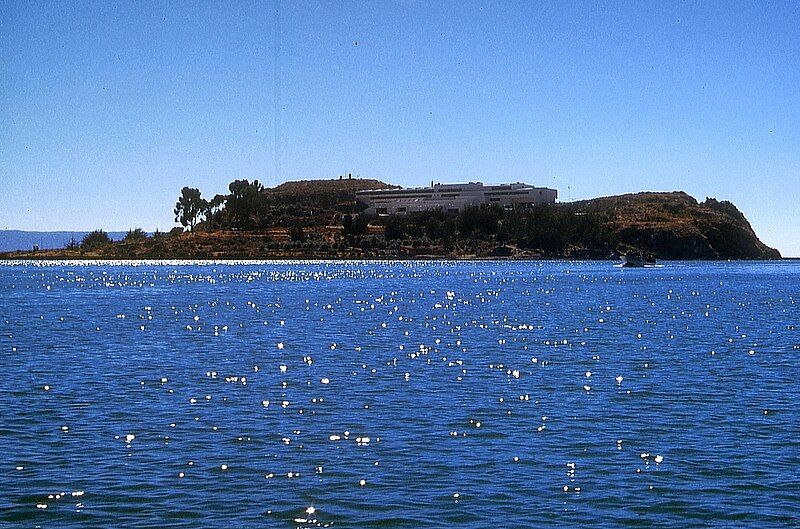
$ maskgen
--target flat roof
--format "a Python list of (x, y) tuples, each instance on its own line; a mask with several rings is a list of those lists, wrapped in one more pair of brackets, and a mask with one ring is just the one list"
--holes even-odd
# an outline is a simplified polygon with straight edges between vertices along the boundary
[(451, 190), (460, 186), (468, 188), (465, 190), (492, 189), (510, 189), (517, 185), (516, 189), (552, 189), (545, 187), (537, 187), (530, 184), (519, 182), (511, 183), (491, 184), (485, 185), (481, 182), (469, 182), (467, 183), (447, 183), (449, 184), (436, 183), (432, 186), (391, 189), (361, 190), (356, 193), (360, 195), (378, 193), (376, 194), (387, 195), (413, 193), (423, 192), (428, 193), (437, 190), (437, 188), (445, 190)]

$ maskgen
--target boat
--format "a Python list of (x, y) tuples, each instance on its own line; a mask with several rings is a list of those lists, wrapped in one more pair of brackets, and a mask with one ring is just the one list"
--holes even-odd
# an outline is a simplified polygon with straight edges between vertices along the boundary
[(638, 268), (649, 267), (653, 267), (657, 266), (655, 258), (651, 256), (646, 255), (641, 252), (635, 252), (633, 253), (627, 253), (622, 255), (623, 262), (621, 264), (622, 267), (634, 267)]

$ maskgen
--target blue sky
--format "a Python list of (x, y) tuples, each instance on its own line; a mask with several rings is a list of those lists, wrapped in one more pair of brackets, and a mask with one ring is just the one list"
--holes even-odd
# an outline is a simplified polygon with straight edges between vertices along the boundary
[(786, 255), (800, 256), (800, 10), (798, 2), (517, 2), (381, 1), (359, 2), (22, 2), (0, 1), (0, 230), (172, 228), (172, 209), (182, 186), (199, 187), (205, 196), (226, 192), (228, 182), (238, 178), (258, 179), (270, 187), (286, 180), (331, 178), (347, 172), (408, 186), (475, 180), (491, 183), (518, 181), (558, 188), (562, 200), (649, 190), (684, 190), (701, 200), (708, 196), (731, 200), (747, 215), (760, 238)]

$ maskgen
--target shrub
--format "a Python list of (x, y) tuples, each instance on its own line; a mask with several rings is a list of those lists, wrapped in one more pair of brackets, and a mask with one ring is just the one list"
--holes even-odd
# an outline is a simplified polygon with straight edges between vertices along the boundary
[(292, 241), (299, 242), (303, 242), (307, 239), (305, 232), (301, 226), (295, 223), (290, 229), (290, 237)]
[(89, 251), (97, 249), (112, 243), (112, 241), (108, 234), (101, 229), (88, 233), (83, 239), (80, 246), (82, 250), (86, 250)]
[(123, 241), (127, 243), (145, 241), (148, 237), (146, 232), (140, 228), (129, 230), (123, 239)]

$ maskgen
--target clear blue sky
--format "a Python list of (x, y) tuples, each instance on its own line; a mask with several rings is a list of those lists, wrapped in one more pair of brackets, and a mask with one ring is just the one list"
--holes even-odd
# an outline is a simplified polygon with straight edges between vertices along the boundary
[(281, 2), (27, 2), (0, 0), (0, 230), (172, 228), (172, 209), (182, 186), (200, 187), (205, 197), (224, 192), (233, 179), (258, 179), (270, 187), (285, 180), (331, 178), (347, 172), (406, 186), (473, 180), (489, 183), (520, 181), (558, 188), (562, 201), (645, 190), (684, 190), (701, 200), (708, 196), (730, 200), (743, 210), (762, 239), (788, 256), (800, 256), (800, 2), (681, 2), (451, 2), (447, 1)]

